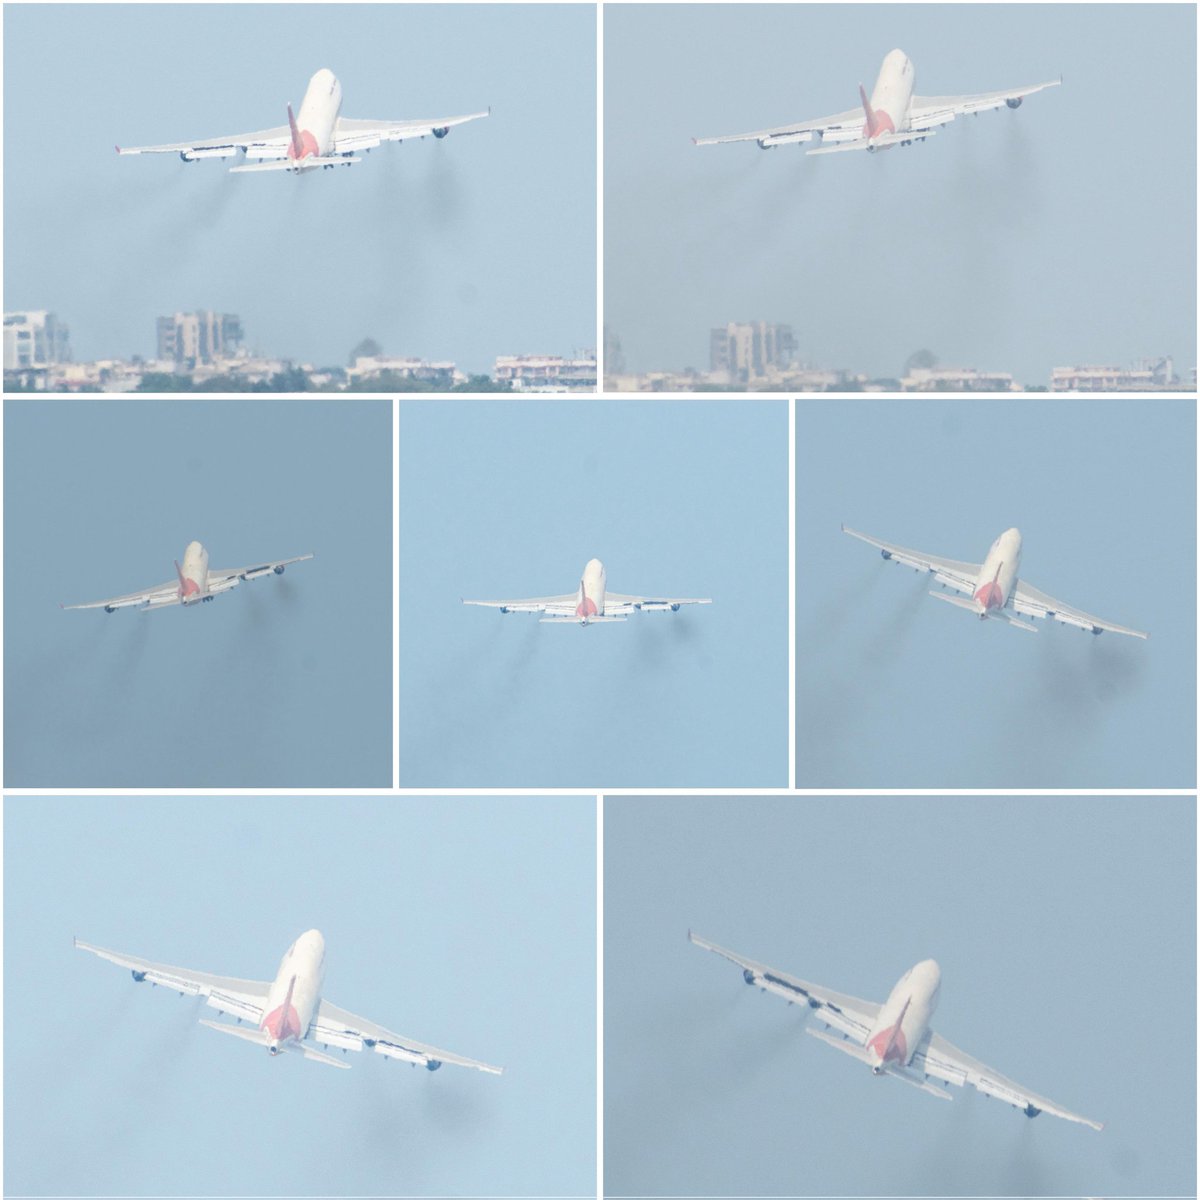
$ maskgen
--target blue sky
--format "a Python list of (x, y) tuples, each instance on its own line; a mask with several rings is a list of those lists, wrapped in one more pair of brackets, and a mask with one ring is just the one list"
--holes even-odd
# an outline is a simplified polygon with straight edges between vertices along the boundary
[[(592, 798), (378, 799), (9, 799), (4, 800), (5, 1193), (151, 1195), (508, 1195), (595, 1194), (595, 802)], [(216, 1016), (200, 1000), (133, 985), (128, 972), (72, 948), (71, 937), (162, 962), (252, 979), (271, 979), (291, 939), (310, 926), (323, 930), (327, 945), (326, 995), (336, 1004), (413, 1038), (505, 1067), (500, 1077), (448, 1066), (433, 1074), (369, 1054), (349, 1055), (353, 1070), (335, 1071), (290, 1054), (278, 1059), (196, 1025), (199, 1016)]]
[[(708, 365), (708, 329), (732, 321), (760, 319), (793, 324), (804, 360), (896, 378), (911, 353), (927, 347), (944, 363), (1012, 372), (1022, 382), (1046, 384), (1051, 367), (1171, 354), (1185, 373), (1196, 362), (1196, 11), (1192, 4), (664, 5), (625, 4), (605, 8), (605, 322), (619, 335), (630, 370)], [(896, 46), (911, 56), (920, 95), (978, 92), (1064, 78), (1063, 87), (1030, 97), (1022, 107), (958, 121), (921, 146), (884, 153), (805, 158), (802, 146), (763, 152), (754, 144), (693, 147), (690, 138), (741, 132), (852, 109), (860, 80), (870, 90), (884, 55)]]
[[(1196, 831), (1194, 799), (998, 798), (607, 798), (605, 802), (605, 1190), (614, 1195), (1192, 1195), (1196, 1173)], [(1108, 1125), (1101, 1133), (1043, 1115), (1035, 1120), (970, 1091), (945, 1104), (871, 1072), (801, 1033), (802, 1012), (745, 985), (737, 967), (686, 942), (688, 927), (713, 942), (826, 987), (881, 1002), (907, 968), (930, 955), (943, 967), (943, 985), (933, 1027), (953, 1044), (1024, 1085)]]
[[(797, 785), (801, 787), (1028, 787), (1179, 788), (1196, 786), (1196, 417), (1192, 400), (797, 401)], [(841, 523), (899, 545), (970, 562), (981, 562), (994, 537), (1012, 525), (1023, 532), (1021, 578), (1067, 604), (1151, 634), (1145, 642), (1108, 633), (1096, 637), (1056, 623), (1039, 622), (1036, 636), (978, 620), (929, 598), (930, 578), (882, 561), (878, 551), (839, 532)]]
[[(179, 310), (212, 309), (240, 314), (250, 348), (322, 364), (344, 364), (352, 347), (369, 334), (390, 354), (454, 360), (465, 370), (490, 372), (499, 353), (568, 353), (595, 342), (595, 14), (591, 5), (159, 5), (5, 6), (5, 308), (50, 309), (69, 325), (76, 359), (154, 354), (155, 317)], [(458, 115), (493, 107), (492, 116), (455, 130), (445, 139), (380, 147), (356, 168), (304, 175), (229, 175), (221, 162), (182, 163), (173, 155), (119, 159), (112, 148), (235, 134), (286, 124), (286, 102), (298, 106), (310, 76), (322, 66), (332, 69), (343, 84), (345, 117), (387, 120)]]
[[(386, 401), (7, 401), (4, 406), (5, 490), (5, 784), (10, 787), (390, 786), (392, 752), (392, 587), (391, 404)], [(315, 558), (191, 609), (60, 612), (59, 604), (100, 600), (169, 580), (192, 538), (209, 548), (212, 568), (234, 567), (312, 552)]]
[[(590, 401), (400, 402), (400, 781), (402, 786), (787, 786), (787, 410), (783, 402)], [(580, 628), (539, 624), (536, 616), (461, 606), (460, 599), (507, 599), (570, 593), (590, 557), (604, 561), (611, 591), (713, 598), (713, 604), (669, 614), (635, 614), (625, 623)]]

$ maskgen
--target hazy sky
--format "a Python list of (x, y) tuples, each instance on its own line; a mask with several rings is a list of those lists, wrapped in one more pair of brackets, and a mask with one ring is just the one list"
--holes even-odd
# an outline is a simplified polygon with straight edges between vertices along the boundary
[[(630, 370), (708, 365), (709, 327), (756, 318), (793, 324), (804, 360), (896, 377), (913, 351), (928, 347), (946, 364), (1010, 371), (1023, 382), (1046, 383), (1052, 366), (1126, 362), (1144, 355), (1172, 354), (1183, 372), (1196, 365), (1196, 13), (1193, 5), (631, 5), (605, 8), (605, 320), (620, 338)], [(920, 95), (976, 92), (1063, 78), (1064, 86), (1029, 98), (1022, 107), (959, 120), (923, 145), (882, 154), (806, 158), (800, 146), (764, 153), (754, 143), (694, 148), (689, 138), (747, 131), (854, 108), (860, 80), (870, 91), (885, 53), (898, 46), (913, 60)]]
[[(490, 372), (498, 353), (568, 353), (595, 342), (595, 11), (590, 5), (164, 5), (4, 6), (5, 309), (49, 308), (69, 325), (76, 359), (155, 353), (155, 317), (179, 310), (212, 309), (240, 314), (250, 348), (323, 364), (344, 364), (352, 347), (369, 334), (389, 353), (455, 360), (464, 369)], [(285, 124), (287, 101), (298, 107), (311, 74), (331, 68), (344, 85), (343, 116), (385, 120), (459, 115), (493, 106), (492, 116), (433, 139), (378, 148), (359, 166), (295, 178), (287, 174), (230, 176), (222, 162), (183, 163), (173, 155), (119, 159), (113, 144), (136, 145), (242, 133)]]
[[(386, 401), (7, 401), (4, 406), (4, 593), (5, 782), (8, 787), (390, 786), (392, 753), (392, 583), (391, 404)], [(239, 587), (195, 609), (60, 611), (59, 604), (96, 601), (167, 581), (193, 538), (207, 546), (213, 569), (313, 553), (314, 560)]]
[[(797, 401), (797, 782), (799, 787), (1195, 787), (1196, 778), (1196, 420), (1193, 400), (828, 401)], [(984, 623), (929, 597), (931, 577), (882, 561), (878, 550), (840, 533), (841, 523), (899, 545), (970, 562), (981, 562), (996, 535), (1014, 525), (1023, 533), (1020, 577), (1063, 602), (1151, 635), (1146, 642), (1105, 632), (1099, 637), (1043, 620), (1032, 637), (997, 622)]]
[[(5, 1193), (212, 1195), (592, 1195), (595, 1183), (595, 801), (590, 798), (4, 800)], [(162, 962), (249, 979), (272, 979), (289, 942), (311, 926), (323, 931), (328, 949), (325, 993), (333, 1003), (409, 1037), (505, 1067), (500, 1078), (447, 1065), (435, 1074), (365, 1052), (347, 1055), (353, 1069), (339, 1072), (290, 1054), (277, 1058), (196, 1024), (215, 1014), (197, 999), (133, 984), (128, 972), (72, 948), (71, 937)]]
[[(400, 778), (402, 786), (787, 786), (787, 415), (785, 402), (590, 401), (407, 402), (400, 404)], [(611, 591), (713, 598), (712, 605), (665, 613), (634, 613), (626, 623), (588, 627), (543, 625), (536, 616), (461, 606), (460, 599), (506, 599), (571, 593), (592, 556), (604, 561)]]
[[(605, 802), (605, 1183), (609, 1194), (740, 1195), (1190, 1195), (1196, 1177), (1196, 832), (1194, 799), (726, 798), (608, 798)], [(961, 1049), (1028, 1087), (1107, 1125), (1101, 1133), (1044, 1115), (1034, 1120), (968, 1089), (946, 1104), (870, 1071), (800, 1032), (805, 1013), (745, 985), (737, 967), (686, 942), (687, 929), (774, 968), (880, 1003), (907, 968), (930, 955), (943, 967), (943, 984), (933, 1028)]]

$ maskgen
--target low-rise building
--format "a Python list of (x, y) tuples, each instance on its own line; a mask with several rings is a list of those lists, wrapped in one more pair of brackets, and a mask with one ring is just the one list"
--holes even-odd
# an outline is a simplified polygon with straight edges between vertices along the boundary
[(403, 378), (425, 382), (445, 387), (462, 381), (466, 378), (457, 370), (455, 363), (447, 361), (431, 362), (419, 358), (375, 355), (357, 357), (353, 365), (345, 372), (350, 381), (365, 380), (388, 373)]
[(1154, 360), (1140, 360), (1129, 369), (1112, 366), (1081, 366), (1052, 368), (1050, 390), (1054, 392), (1107, 392), (1165, 390), (1181, 390), (1185, 387), (1175, 374), (1172, 358), (1166, 357)]
[(494, 379), (500, 383), (509, 383), (514, 391), (536, 392), (595, 391), (597, 386), (597, 362), (594, 350), (572, 358), (527, 355), (501, 356), (495, 360)]
[(904, 391), (924, 392), (933, 391), (966, 392), (1006, 392), (1022, 390), (1010, 373), (982, 371), (974, 368), (934, 367), (915, 367), (899, 381)]

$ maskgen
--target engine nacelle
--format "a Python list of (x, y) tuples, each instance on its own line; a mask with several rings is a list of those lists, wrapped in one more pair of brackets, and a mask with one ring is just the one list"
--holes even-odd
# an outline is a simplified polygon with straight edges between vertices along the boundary
[(144, 982), (147, 974), (143, 971), (139, 971), (135, 969), (130, 972), (135, 982)]
[(822, 1001), (810, 995), (808, 998), (808, 1005), (813, 1009), (818, 1009), (822, 1007)]
[(448, 135), (449, 127), (439, 127), (433, 129), (432, 132), (435, 138), (441, 139)]
[(743, 977), (746, 984), (753, 986), (756, 982), (756, 977), (753, 971), (747, 968), (743, 970)]
[(886, 550), (881, 550), (881, 554), (882, 558), (886, 561), (890, 561), (892, 559), (892, 555), (890, 551)]
[(435, 1071), (441, 1067), (442, 1065), (441, 1061), (431, 1059), (426, 1062), (426, 1069), (430, 1071)]
[(273, 568), (275, 575), (282, 575), (286, 568), (282, 565), (278, 565)]
[(1026, 1116), (1032, 1119), (1033, 1118), (1040, 1114), (1041, 1110), (1037, 1108), (1030, 1102), (1023, 1110)]
[(1006, 105), (1011, 109), (1016, 109), (1021, 106), (1023, 98), (1019, 97), (1006, 99)]
[(115, 607), (111, 605), (105, 605), (103, 610), (107, 613), (111, 614), (116, 611)]

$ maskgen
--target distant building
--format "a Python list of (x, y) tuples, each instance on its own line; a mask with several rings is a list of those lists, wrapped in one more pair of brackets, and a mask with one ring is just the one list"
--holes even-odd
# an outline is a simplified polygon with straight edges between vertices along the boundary
[(625, 374), (625, 360), (619, 337), (605, 324), (604, 331), (604, 364), (606, 376), (620, 376)]
[(1050, 387), (1051, 392), (1104, 392), (1160, 390), (1177, 390), (1184, 386), (1175, 374), (1172, 357), (1166, 357), (1155, 360), (1141, 360), (1128, 369), (1109, 366), (1058, 367), (1052, 369)]
[(791, 365), (796, 343), (792, 327), (764, 322), (732, 323), (724, 327), (712, 329), (710, 333), (710, 372), (714, 375), (723, 375), (731, 382), (746, 383), (771, 371), (784, 371)]
[(240, 346), (243, 335), (240, 319), (237, 315), (216, 313), (211, 311), (200, 311), (191, 313), (178, 313), (157, 318), (157, 359), (190, 366), (211, 363), (215, 360), (231, 356)]
[(361, 380), (379, 376), (386, 372), (403, 378), (450, 386), (463, 378), (453, 362), (428, 362), (419, 358), (374, 355), (357, 357), (346, 373), (349, 380)]
[(571, 359), (552, 356), (500, 356), (495, 360), (494, 377), (497, 382), (509, 382), (514, 391), (550, 392), (573, 391), (595, 391), (597, 384), (597, 362), (594, 350)]
[(67, 326), (58, 321), (55, 314), (43, 310), (5, 313), (3, 332), (3, 367), (7, 377), (26, 386), (44, 385), (50, 367), (70, 361), (69, 334)]
[(914, 367), (900, 382), (903, 391), (1004, 392), (1021, 390), (1009, 373), (981, 371), (973, 368), (927, 367)]

